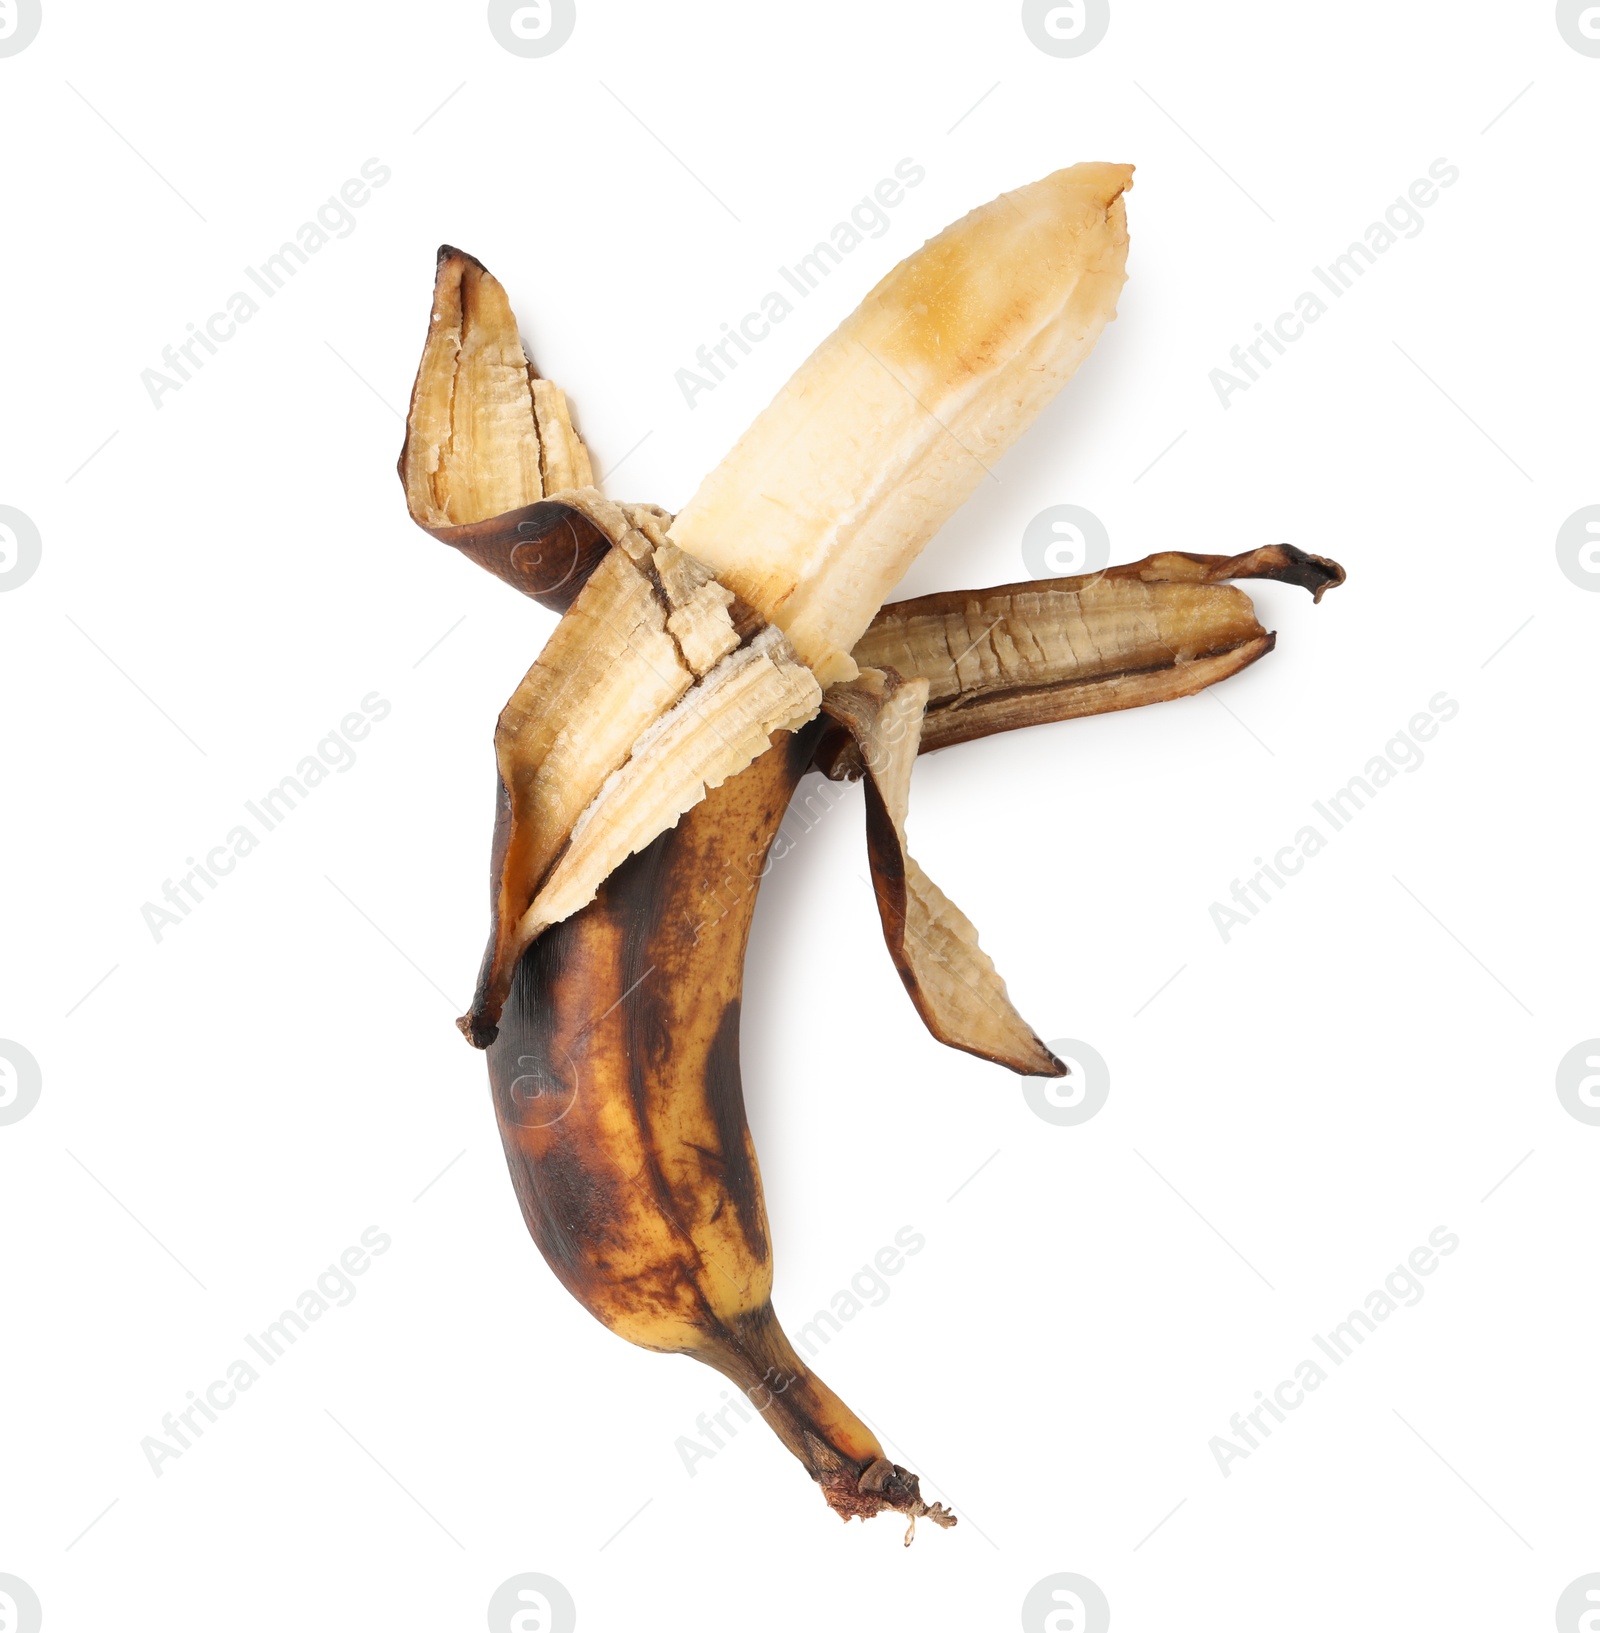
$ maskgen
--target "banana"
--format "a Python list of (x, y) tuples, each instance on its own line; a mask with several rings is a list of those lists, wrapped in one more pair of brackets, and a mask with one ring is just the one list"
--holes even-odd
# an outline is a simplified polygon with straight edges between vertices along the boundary
[(911, 857), (907, 829), (911, 775), (918, 754), (1006, 730), (1189, 696), (1258, 660), (1274, 643), (1233, 579), (1276, 578), (1321, 593), (1344, 580), (1338, 565), (1281, 544), (1231, 558), (1168, 552), (1098, 574), (880, 604), (915, 555), (1080, 363), (1114, 312), (1125, 271), (1127, 166), (1076, 165), (974, 211), (893, 270), (803, 366), (679, 515), (602, 495), (564, 393), (531, 365), (504, 290), (475, 258), (444, 248), (399, 469), (416, 524), (562, 617), (499, 719), (490, 939), (464, 1033), (487, 1052), (495, 1113), (526, 1224), (559, 1281), (614, 1333), (643, 1348), (694, 1356), (739, 1386), (845, 1519), (890, 1511), (955, 1525), (796, 1352), (772, 1311), (772, 1245), (738, 1069), (742, 966), (757, 889), (789, 800), (807, 769), (864, 781), (869, 864), (885, 940), (915, 1009), (937, 1040), (1029, 1075), (1066, 1072), (1015, 1009), (973, 926)]

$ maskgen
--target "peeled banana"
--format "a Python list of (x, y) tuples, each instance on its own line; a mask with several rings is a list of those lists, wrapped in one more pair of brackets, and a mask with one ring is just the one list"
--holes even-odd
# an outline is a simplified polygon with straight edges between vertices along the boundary
[(808, 768), (864, 781), (872, 885), (890, 954), (917, 1011), (936, 1039), (1024, 1074), (1059, 1076), (1066, 1070), (1015, 1010), (972, 925), (911, 857), (906, 833), (912, 768), (919, 753), (1004, 730), (1191, 695), (1257, 660), (1274, 644), (1232, 579), (1276, 578), (1322, 593), (1344, 579), (1337, 564), (1281, 544), (1229, 558), (1168, 552), (1098, 574), (881, 604), (916, 554), (1081, 362), (1114, 312), (1125, 272), (1127, 166), (1068, 168), (972, 212), (897, 267), (801, 368), (679, 515), (602, 496), (564, 394), (529, 363), (504, 288), (470, 255), (443, 248), (399, 472), (416, 523), (562, 617), (498, 721), (491, 931), (465, 1034), (488, 1054), (495, 1112), (526, 1224), (561, 1283), (611, 1330), (641, 1347), (695, 1356), (739, 1385), (844, 1519), (887, 1511), (956, 1524), (794, 1351), (773, 1312), (771, 1240), (738, 1072), (742, 967), (759, 877), (790, 798)]
[(854, 677), (851, 649), (911, 562), (1081, 364), (1114, 312), (1123, 282), (1128, 242), (1123, 195), (1132, 185), (1132, 166), (1082, 163), (998, 198), (959, 220), (890, 272), (804, 364), (702, 485), (672, 525), (672, 538), (784, 631), (824, 686)]

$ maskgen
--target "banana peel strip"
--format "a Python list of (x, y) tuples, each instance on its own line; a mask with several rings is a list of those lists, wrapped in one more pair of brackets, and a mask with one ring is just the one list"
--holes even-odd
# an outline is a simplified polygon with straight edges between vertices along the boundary
[(593, 486), (562, 490), (527, 505), (477, 523), (450, 527), (423, 526), (434, 539), (452, 546), (475, 563), (553, 612), (565, 613), (605, 556), (618, 544), (635, 556), (640, 553), (640, 535), (651, 545), (664, 541), (672, 515), (656, 505), (612, 502)]
[(419, 526), (553, 611), (565, 613), (600, 560), (630, 529), (642, 526), (658, 544), (673, 518), (655, 506), (615, 506), (599, 493), (587, 450), (561, 388), (540, 375), (526, 354), (506, 290), (477, 259), (448, 245), (439, 250), (430, 324), (410, 403), (399, 469), (410, 515)]
[[(496, 734), (499, 792), (491, 887), (491, 934), (472, 1008), (457, 1024), (478, 1048), (493, 1042), (519, 957), (545, 929), (587, 906), (610, 873), (768, 748), (773, 731), (795, 729), (816, 715), (822, 690), (777, 628), (763, 623), (700, 564), (667, 542), (649, 517), (619, 533), (500, 716)], [(605, 516), (603, 500), (590, 514)]]
[[(857, 664), (923, 677), (929, 681), (929, 703), (920, 741), (923, 752), (1029, 725), (1096, 714), (1189, 696), (1238, 672), (1273, 649), (1276, 637), (1260, 625), (1249, 597), (1224, 581), (1235, 579), (1271, 579), (1307, 588), (1317, 600), (1346, 576), (1339, 564), (1280, 543), (1231, 557), (1165, 552), (1096, 574), (929, 595), (884, 607), (852, 653)], [(856, 744), (836, 731), (818, 751), (822, 769), (860, 774)]]
[(905, 831), (911, 773), (918, 751), (929, 687), (926, 678), (905, 679), (892, 670), (864, 670), (854, 682), (830, 686), (823, 699), (823, 711), (850, 734), (864, 772), (869, 860), (875, 894), (889, 951), (914, 1006), (936, 1040), (1027, 1075), (1059, 1077), (1068, 1069), (1048, 1050), (1011, 1004), (1005, 984), (980, 946), (975, 928), (909, 854)]

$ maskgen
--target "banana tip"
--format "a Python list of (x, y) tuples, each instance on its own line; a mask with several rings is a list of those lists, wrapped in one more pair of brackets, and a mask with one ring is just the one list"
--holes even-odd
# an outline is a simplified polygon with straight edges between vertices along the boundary
[(483, 1019), (476, 1010), (457, 1018), (456, 1025), (466, 1039), (475, 1049), (486, 1050), (495, 1042), (498, 1036), (498, 1027), (494, 1022)]
[(436, 269), (443, 266), (447, 261), (458, 258), (483, 271), (487, 271), (482, 262), (470, 253), (450, 244), (446, 243), (439, 246), (436, 253)]

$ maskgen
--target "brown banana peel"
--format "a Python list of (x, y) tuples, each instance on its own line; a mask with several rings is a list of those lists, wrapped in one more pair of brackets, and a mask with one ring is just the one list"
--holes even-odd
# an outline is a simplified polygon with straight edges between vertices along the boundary
[(856, 681), (830, 687), (823, 702), (827, 717), (845, 728), (865, 776), (868, 850), (874, 890), (890, 954), (919, 1015), (937, 1040), (1026, 1075), (1060, 1077), (1067, 1071), (1012, 1006), (1003, 981), (979, 945), (976, 930), (909, 854), (905, 828), (912, 771), (919, 749), (930, 685), (925, 677), (905, 679), (893, 669), (862, 668)]
[(611, 875), (587, 908), (548, 929), (522, 956), (488, 1060), (496, 1114), (524, 1221), (567, 1291), (615, 1333), (644, 1348), (694, 1356), (736, 1383), (844, 1518), (891, 1509), (949, 1524), (952, 1517), (923, 1502), (916, 1477), (890, 1463), (875, 1435), (810, 1369), (785, 1336), (771, 1307), (772, 1259), (758, 1164), (745, 1119), (739, 1064), (739, 1025), (744, 951), (756, 897), (753, 887), (709, 912), (704, 881), (722, 881), (733, 856), (760, 874), (790, 797), (809, 764), (821, 723), (776, 735), (769, 749)]
[(1081, 363), (1114, 310), (1125, 271), (1127, 166), (1077, 165), (973, 211), (891, 272), (793, 378), (677, 518), (652, 505), (618, 504), (601, 495), (564, 394), (528, 361), (506, 293), (479, 261), (449, 246), (440, 251), (431, 317), (399, 466), (409, 512), (429, 533), (562, 617), (499, 719), (489, 945), (464, 1033), (487, 1052), (496, 1115), (523, 1218), (556, 1276), (606, 1327), (639, 1346), (701, 1359), (738, 1385), (846, 1520), (888, 1510), (955, 1524), (793, 1349), (773, 1312), (770, 1232), (739, 1077), (742, 965), (757, 888), (787, 804), (807, 769), (863, 780), (872, 884), (892, 961), (934, 1038), (1025, 1075), (1067, 1071), (1017, 1012), (972, 926), (909, 855), (909, 785), (918, 753), (1017, 728), (1189, 696), (1253, 664), (1274, 645), (1235, 579), (1276, 578), (1321, 593), (1344, 580), (1337, 564), (1280, 544), (1230, 558), (1166, 552), (1101, 573), (879, 604), (916, 553)]
[(607, 502), (595, 486), (589, 453), (572, 422), (564, 392), (539, 376), (524, 352), (506, 291), (477, 259), (447, 244), (438, 253), (429, 330), (410, 404), (399, 469), (410, 515), (419, 526), (552, 610), (564, 613), (602, 557), (642, 527), (653, 533), (666, 514), (652, 506), (626, 507)]
[[(1258, 623), (1250, 599), (1229, 580), (1270, 579), (1307, 588), (1316, 600), (1345, 579), (1338, 564), (1287, 545), (1273, 545), (1231, 557), (1165, 552), (1093, 575), (1009, 584), (976, 592), (943, 592), (888, 606), (876, 617), (852, 654), (858, 664), (923, 676), (930, 687), (920, 746), (926, 751), (1021, 727), (1187, 697), (1242, 670), (1272, 650), (1276, 638)], [(859, 763), (836, 734), (821, 752), (830, 774), (835, 754), (853, 771)]]

